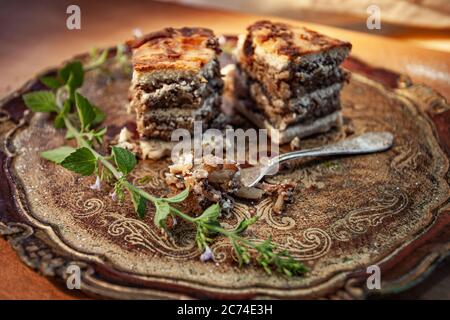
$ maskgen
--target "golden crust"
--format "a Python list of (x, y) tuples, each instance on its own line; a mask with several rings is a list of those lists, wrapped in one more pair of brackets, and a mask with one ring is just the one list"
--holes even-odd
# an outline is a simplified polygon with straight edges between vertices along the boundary
[(342, 41), (321, 34), (303, 27), (296, 27), (281, 23), (274, 23), (266, 20), (262, 20), (251, 25), (247, 28), (248, 32), (242, 49), (245, 56), (249, 57), (253, 55), (256, 48), (263, 51), (267, 54), (282, 56), (286, 57), (290, 60), (297, 57), (313, 53), (320, 53), (335, 48), (343, 48), (347, 50), (351, 50), (351, 43)]
[(218, 42), (211, 30), (202, 28), (189, 28), (185, 27), (180, 29), (168, 28), (155, 32), (149, 34), (137, 39), (127, 42), (128, 46), (133, 50), (133, 66), (135, 71), (144, 72), (169, 69), (174, 70), (183, 70), (196, 71), (200, 69), (220, 52)]

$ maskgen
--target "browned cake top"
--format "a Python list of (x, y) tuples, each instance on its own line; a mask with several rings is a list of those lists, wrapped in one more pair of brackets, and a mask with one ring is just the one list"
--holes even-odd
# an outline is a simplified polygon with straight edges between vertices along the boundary
[(279, 62), (287, 62), (297, 57), (309, 54), (320, 53), (335, 48), (342, 48), (349, 51), (351, 44), (347, 42), (342, 41), (329, 37), (303, 27), (296, 27), (281, 23), (274, 23), (266, 20), (262, 20), (251, 25), (247, 28), (248, 32), (243, 44), (242, 45), (242, 54), (247, 57), (251, 57), (255, 54), (259, 56), (265, 56), (271, 59), (275, 59)]
[(135, 40), (129, 41), (128, 44), (133, 50), (133, 66), (136, 71), (151, 71), (168, 69), (191, 70), (197, 70), (201, 68), (208, 62), (215, 57), (220, 50), (217, 40), (211, 30), (202, 28), (189, 28), (185, 27), (180, 29), (168, 28), (155, 32), (149, 34)]

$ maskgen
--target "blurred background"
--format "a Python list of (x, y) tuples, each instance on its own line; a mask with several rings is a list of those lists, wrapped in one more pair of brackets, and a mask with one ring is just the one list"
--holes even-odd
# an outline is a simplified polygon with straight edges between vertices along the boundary
[[(25, 0), (0, 0), (0, 9), (0, 97), (19, 87), (33, 74), (67, 59), (75, 54), (89, 51), (93, 46), (100, 48), (120, 43), (132, 37), (134, 28), (145, 33), (165, 27), (202, 26), (211, 28), (218, 34), (241, 33), (251, 23), (263, 17), (280, 21), (296, 22), (322, 33), (353, 43), (352, 55), (374, 66), (388, 69), (409, 76), (414, 82), (427, 84), (450, 100), (450, 0), (167, 0)], [(79, 6), (81, 13), (81, 29), (71, 30), (66, 27), (67, 8), (72, 5)], [(380, 28), (368, 28), (368, 21), (374, 17), (374, 12), (378, 12)]]
[[(172, 2), (195, 6), (217, 8), (256, 14), (260, 14), (276, 16), (333, 26), (356, 31), (371, 33), (404, 40), (426, 47), (450, 52), (450, 0), (225, 0), (163, 0), (163, 2)], [(369, 30), (366, 26), (366, 21), (369, 15), (368, 8), (372, 5), (379, 7), (382, 23), (382, 28)]]
[[(296, 21), (315, 30), (353, 43), (352, 54), (374, 66), (388, 69), (410, 76), (414, 82), (425, 83), (450, 99), (450, 0), (158, 0), (13, 0), (0, 0), (0, 70), (0, 96), (10, 92), (28, 79), (30, 75), (81, 52), (89, 51), (93, 46), (102, 47), (125, 41), (131, 37), (135, 28), (145, 33), (169, 25), (175, 27), (199, 25), (212, 28), (217, 34), (243, 32), (250, 23), (262, 17)], [(69, 30), (66, 26), (67, 8), (72, 5), (79, 6), (81, 13), (81, 29)], [(367, 24), (377, 17), (380, 22), (379, 27), (371, 28)]]

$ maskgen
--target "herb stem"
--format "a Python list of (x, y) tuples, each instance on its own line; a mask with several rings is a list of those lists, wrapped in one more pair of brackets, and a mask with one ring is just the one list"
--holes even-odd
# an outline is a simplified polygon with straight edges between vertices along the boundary
[(190, 216), (175, 208), (171, 206), (170, 205), (170, 210), (178, 216), (183, 219), (194, 224), (198, 224), (197, 223), (196, 219)]
[[(272, 242), (270, 238), (263, 242), (254, 242), (240, 235), (247, 227), (255, 222), (256, 218), (245, 219), (234, 229), (230, 230), (224, 229), (218, 220), (220, 216), (220, 207), (217, 203), (204, 210), (202, 214), (196, 217), (190, 216), (173, 206), (182, 201), (189, 195), (189, 188), (175, 196), (167, 198), (156, 197), (128, 181), (127, 176), (137, 163), (135, 155), (123, 148), (116, 146), (112, 147), (111, 155), (102, 155), (93, 148), (94, 141), (101, 142), (107, 128), (96, 131), (90, 128), (97, 115), (103, 115), (88, 100), (76, 91), (82, 85), (85, 72), (101, 67), (107, 59), (108, 51), (104, 51), (99, 57), (84, 69), (80, 61), (76, 61), (68, 64), (58, 72), (59, 77), (46, 82), (55, 91), (41, 91), (24, 94), (23, 99), (28, 108), (35, 112), (57, 113), (55, 120), (55, 127), (59, 128), (64, 124), (67, 129), (67, 138), (74, 138), (79, 148), (73, 152), (71, 148), (64, 147), (48, 150), (41, 154), (45, 158), (59, 164), (72, 171), (87, 176), (97, 173), (97, 179), (93, 189), (100, 189), (100, 180), (105, 176), (115, 178), (114, 193), (120, 201), (123, 197), (124, 188), (129, 192), (137, 214), (142, 218), (146, 215), (147, 202), (151, 202), (155, 206), (154, 224), (158, 227), (164, 228), (166, 219), (171, 215), (193, 224), (196, 228), (196, 241), (200, 250), (204, 251), (201, 257), (202, 261), (210, 259), (212, 254), (209, 246), (213, 240), (211, 236), (221, 235), (227, 237), (232, 245), (240, 263), (250, 263), (249, 249), (258, 251), (257, 262), (270, 274), (272, 267), (288, 276), (305, 273), (307, 269), (300, 262), (296, 261), (285, 251), (276, 252), (277, 245)], [(80, 127), (71, 121), (71, 115), (78, 116)], [(76, 105), (76, 112), (71, 114), (71, 108)], [(118, 50), (118, 57), (122, 57)]]
[[(82, 134), (76, 128), (66, 116), (64, 121), (67, 128), (75, 138), (80, 146), (88, 148), (94, 155), (112, 174), (118, 180), (122, 179), (122, 174), (116, 169), (114, 165), (90, 146), (88, 142), (84, 139)], [(211, 231), (221, 234), (229, 238), (239, 242), (252, 248), (256, 248), (257, 245), (250, 241), (240, 236), (235, 233), (214, 225), (205, 224), (204, 226)], [(157, 201), (162, 199), (153, 196), (140, 188), (137, 187), (125, 180), (123, 183), (126, 187), (140, 194), (144, 198), (154, 203)], [(170, 211), (181, 218), (197, 226), (200, 223), (197, 219), (186, 214), (169, 204)]]
[(208, 226), (211, 231), (216, 231), (214, 232), (220, 233), (227, 237), (240, 242), (252, 248), (256, 248), (257, 244), (254, 243), (236, 234), (235, 232), (229, 231), (221, 227), (216, 227), (218, 226), (210, 225), (212, 226)]
[[(64, 122), (68, 130), (75, 138), (79, 146), (88, 148), (101, 163), (104, 166), (112, 173), (116, 180), (120, 180), (122, 177), (122, 173), (119, 172), (111, 162), (110, 162), (103, 156), (90, 146), (88, 142), (84, 139), (82, 134), (81, 134), (67, 117), (65, 117)], [(139, 193), (143, 197), (152, 202), (158, 201), (158, 198), (154, 197), (143, 190), (126, 181), (122, 183), (128, 188)]]

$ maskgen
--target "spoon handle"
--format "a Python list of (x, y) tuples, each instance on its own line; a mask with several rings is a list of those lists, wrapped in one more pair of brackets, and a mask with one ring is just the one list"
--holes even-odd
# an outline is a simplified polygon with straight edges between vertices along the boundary
[(387, 132), (368, 132), (354, 138), (346, 139), (333, 144), (311, 149), (295, 151), (294, 152), (286, 153), (272, 159), (270, 166), (272, 166), (286, 161), (309, 156), (321, 156), (344, 155), (360, 154), (377, 152), (389, 149), (393, 142), (393, 137), (391, 133)]
[[(389, 149), (393, 143), (393, 135), (388, 132), (368, 132), (356, 137), (340, 141), (336, 143), (316, 148), (291, 152), (280, 155), (271, 159), (267, 166), (244, 169), (241, 171), (241, 182), (244, 186), (251, 187), (258, 183), (264, 176), (277, 174), (280, 163), (291, 160), (309, 156), (322, 156), (345, 155), (349, 155), (371, 153), (383, 151)], [(244, 170), (247, 170), (245, 175)]]

